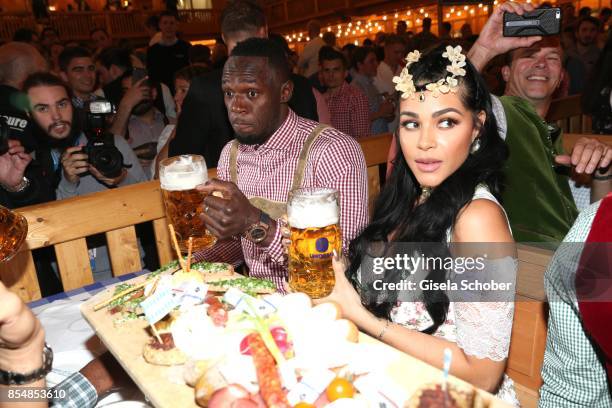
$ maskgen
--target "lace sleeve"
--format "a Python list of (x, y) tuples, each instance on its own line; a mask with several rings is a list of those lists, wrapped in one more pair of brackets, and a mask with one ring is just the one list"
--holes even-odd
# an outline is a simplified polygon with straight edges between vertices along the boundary
[[(509, 349), (513, 321), (514, 307), (514, 301), (495, 301), (496, 296), (489, 293), (481, 293), (480, 301), (462, 302), (454, 302), (457, 334), (457, 344), (466, 354), (495, 361), (501, 361), (507, 358)], [(505, 276), (504, 281), (514, 283), (516, 279), (508, 277), (516, 273), (517, 261), (510, 257), (487, 261), (485, 276), (491, 277)], [(505, 300), (513, 299), (514, 287), (510, 293), (506, 292), (501, 298)]]

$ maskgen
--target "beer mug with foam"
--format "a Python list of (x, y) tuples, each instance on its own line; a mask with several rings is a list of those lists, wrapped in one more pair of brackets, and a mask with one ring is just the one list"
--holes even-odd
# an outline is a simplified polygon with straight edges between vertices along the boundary
[(28, 226), (27, 222), (24, 216), (18, 213), (16, 213), (0, 205), (0, 262), (5, 262), (11, 259), (18, 251), (27, 236)]
[(287, 207), (287, 213), (291, 236), (291, 245), (289, 249), (289, 285), (293, 290), (305, 293), (314, 298), (320, 298), (329, 295), (333, 289), (335, 282), (334, 272), (332, 266), (333, 252), (334, 248), (338, 254), (341, 250), (341, 235), (339, 221), (339, 204), (338, 193), (335, 189), (317, 188), (306, 188), (290, 191)]
[(182, 155), (165, 159), (161, 162), (159, 171), (161, 188), (168, 221), (173, 224), (181, 251), (187, 253), (189, 237), (193, 237), (193, 250), (198, 251), (213, 245), (217, 239), (206, 228), (205, 224), (200, 217), (203, 211), (203, 201), (206, 195), (196, 190), (197, 186), (207, 181), (207, 169), (204, 157), (197, 155)]

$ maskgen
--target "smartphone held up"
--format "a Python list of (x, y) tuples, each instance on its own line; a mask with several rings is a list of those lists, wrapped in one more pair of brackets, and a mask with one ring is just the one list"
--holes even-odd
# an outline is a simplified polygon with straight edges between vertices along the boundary
[(508, 12), (504, 12), (503, 23), (503, 33), (504, 37), (550, 36), (559, 34), (561, 27), (561, 8), (542, 8), (530, 12), (526, 12), (522, 15)]

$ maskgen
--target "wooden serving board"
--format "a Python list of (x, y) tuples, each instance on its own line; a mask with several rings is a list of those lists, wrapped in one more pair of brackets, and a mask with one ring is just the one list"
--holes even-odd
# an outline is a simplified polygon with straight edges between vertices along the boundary
[[(185, 385), (172, 382), (182, 379), (182, 370), (178, 368), (158, 366), (147, 363), (142, 356), (142, 351), (145, 344), (151, 338), (146, 330), (147, 324), (144, 320), (137, 320), (115, 327), (112, 316), (105, 307), (97, 312), (93, 310), (95, 305), (111, 297), (114, 291), (114, 286), (95, 295), (81, 306), (81, 313), (102, 341), (152, 404), (158, 408), (194, 408), (198, 407), (194, 400), (194, 389)], [(406, 397), (410, 396), (423, 384), (441, 381), (442, 374), (440, 370), (382, 343), (363, 333), (359, 333), (359, 342), (378, 343), (396, 353), (397, 357), (388, 368), (387, 372), (392, 379), (406, 391)], [(486, 392), (478, 390), (482, 399), (490, 404), (489, 408), (501, 408), (510, 406)], [(142, 282), (147, 276), (140, 276), (127, 282), (136, 284)], [(463, 381), (451, 376), (450, 381), (462, 385), (471, 387)]]

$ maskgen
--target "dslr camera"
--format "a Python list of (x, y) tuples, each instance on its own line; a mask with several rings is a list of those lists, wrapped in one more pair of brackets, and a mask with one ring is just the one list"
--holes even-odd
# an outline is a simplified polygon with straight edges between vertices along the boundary
[(85, 133), (89, 142), (82, 151), (88, 155), (88, 162), (98, 170), (106, 177), (110, 178), (114, 178), (120, 175), (123, 168), (129, 167), (124, 164), (123, 160), (123, 156), (114, 143), (114, 137), (111, 133), (107, 131), (106, 125), (108, 116), (113, 113), (113, 106), (109, 101), (103, 100), (98, 100), (89, 102)]

